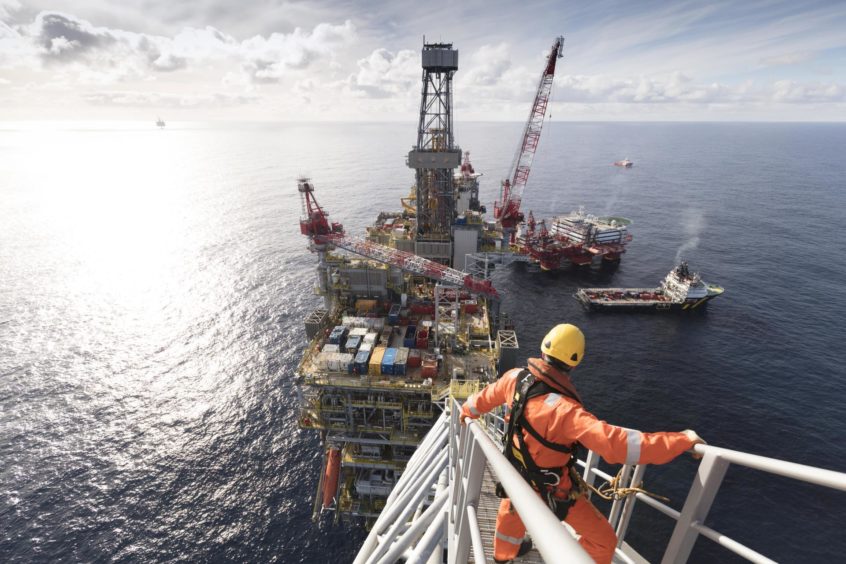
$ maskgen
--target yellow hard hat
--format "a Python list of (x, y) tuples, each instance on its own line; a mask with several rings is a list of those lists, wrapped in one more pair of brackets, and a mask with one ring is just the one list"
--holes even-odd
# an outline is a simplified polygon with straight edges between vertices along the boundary
[(571, 324), (559, 324), (549, 331), (542, 341), (541, 348), (541, 352), (562, 362), (571, 367), (576, 367), (581, 361), (584, 355), (585, 349), (585, 337), (581, 330), (577, 327)]

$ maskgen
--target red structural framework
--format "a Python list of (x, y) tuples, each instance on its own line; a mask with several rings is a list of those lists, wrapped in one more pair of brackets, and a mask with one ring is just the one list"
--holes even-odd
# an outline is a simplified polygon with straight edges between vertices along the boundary
[(337, 222), (329, 224), (328, 215), (316, 201), (313, 184), (306, 179), (300, 179), (299, 186), (303, 209), (303, 216), (300, 221), (301, 233), (309, 237), (317, 245), (330, 244), (361, 256), (393, 266), (405, 271), (462, 288), (474, 294), (482, 294), (498, 300), (498, 293), (490, 281), (476, 278), (461, 271), (411, 253), (362, 239), (349, 237), (344, 233), (343, 226)]
[(512, 165), (512, 179), (503, 180), (500, 201), (494, 204), (494, 217), (499, 220), (504, 229), (509, 234), (510, 242), (514, 243), (514, 234), (516, 225), (523, 221), (524, 216), (520, 211), (522, 195), (528, 180), (532, 163), (539, 141), (553, 83), (557, 59), (562, 57), (564, 37), (557, 37), (549, 54), (523, 134), (521, 142)]

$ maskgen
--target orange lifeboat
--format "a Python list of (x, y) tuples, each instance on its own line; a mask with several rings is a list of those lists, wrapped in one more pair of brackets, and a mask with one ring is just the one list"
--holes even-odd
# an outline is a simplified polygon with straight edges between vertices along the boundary
[(325, 471), (323, 487), (323, 502), (322, 507), (325, 509), (330, 507), (333, 503), (337, 489), (339, 479), (341, 458), (339, 449), (335, 448), (330, 448), (328, 456), (327, 465)]

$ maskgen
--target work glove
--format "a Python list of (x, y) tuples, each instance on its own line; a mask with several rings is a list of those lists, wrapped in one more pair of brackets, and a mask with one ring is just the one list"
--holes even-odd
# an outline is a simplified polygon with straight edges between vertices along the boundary
[[(690, 429), (687, 429), (681, 432), (694, 444), (691, 446), (698, 444), (707, 444), (705, 440), (700, 437), (695, 431)], [(701, 459), (702, 455), (698, 453), (692, 452), (693, 459)]]

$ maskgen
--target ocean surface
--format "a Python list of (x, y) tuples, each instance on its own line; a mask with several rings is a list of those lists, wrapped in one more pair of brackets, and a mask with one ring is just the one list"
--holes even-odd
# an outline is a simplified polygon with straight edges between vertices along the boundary
[[(150, 124), (0, 124), (0, 562), (127, 561), (350, 562), (366, 533), (310, 520), (320, 461), (318, 437), (297, 429), (294, 370), (305, 343), (303, 317), (319, 303), (312, 291), (315, 261), (298, 229), (297, 176), (311, 176), (321, 205), (355, 234), (382, 209), (396, 209), (414, 180), (403, 160), (415, 139), (415, 124), (171, 124), (161, 132)], [(846, 124), (737, 124), (571, 123), (550, 121), (544, 131), (523, 204), (539, 218), (576, 209), (631, 218), (634, 239), (617, 270), (539, 273), (520, 266), (498, 270), (493, 278), (518, 329), (522, 358), (535, 354), (542, 335), (554, 323), (573, 322), (588, 335), (587, 357), (573, 377), (591, 411), (613, 423), (646, 431), (696, 429), (710, 444), (846, 471), (844, 336), (846, 257), (841, 223), (846, 205)], [(833, 562), (846, 555), (846, 495), (731, 467), (707, 524), (782, 562)], [(699, 315), (587, 314), (571, 296), (578, 286), (655, 286), (680, 258), (727, 291)], [(483, 175), (481, 197), (491, 211), (501, 178), (507, 175), (522, 123), (466, 123), (457, 118), (457, 140)], [(651, 559), (658, 559), (673, 527), (669, 519), (640, 504), (627, 540)], [(687, 455), (671, 465), (649, 467), (645, 484), (680, 509), (696, 465)], [(701, 538), (694, 550), (692, 562), (735, 561), (728, 552)], [(610, 166), (626, 156), (636, 163), (629, 171)]]

